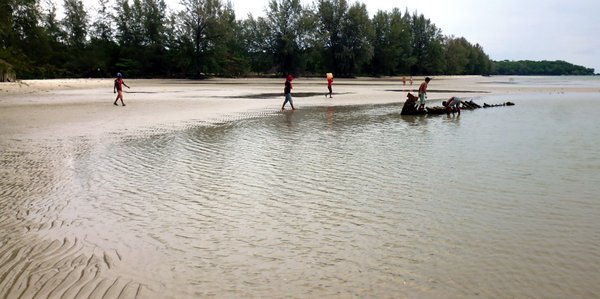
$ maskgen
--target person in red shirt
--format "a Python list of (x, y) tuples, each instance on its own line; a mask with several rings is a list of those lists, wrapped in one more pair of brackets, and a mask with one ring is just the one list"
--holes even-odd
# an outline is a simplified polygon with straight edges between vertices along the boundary
[[(328, 74), (327, 79), (328, 85), (327, 85), (329, 92), (329, 97), (332, 98), (332, 90), (333, 76), (332, 74)], [(327, 94), (324, 96), (327, 97)]]
[(123, 101), (122, 88), (123, 85), (127, 87), (127, 88), (131, 88), (122, 80), (122, 75), (121, 73), (117, 73), (117, 77), (114, 82), (114, 86), (113, 91), (115, 93), (119, 92), (113, 104), (116, 106), (118, 106), (117, 102), (120, 98), (122, 105), (122, 106), (126, 106)]

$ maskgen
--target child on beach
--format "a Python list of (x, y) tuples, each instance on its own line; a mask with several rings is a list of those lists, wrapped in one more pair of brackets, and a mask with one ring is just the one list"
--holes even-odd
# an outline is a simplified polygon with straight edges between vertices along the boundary
[[(331, 73), (327, 73), (327, 78), (329, 94), (329, 97), (332, 98), (332, 88), (333, 78), (333, 74)], [(327, 94), (324, 96), (327, 97)]]
[(291, 82), (293, 79), (292, 75), (288, 75), (286, 80), (284, 89), (285, 99), (282, 106), (281, 110), (285, 110), (285, 108), (284, 108), (287, 102), (289, 102), (292, 108), (292, 110), (295, 110), (295, 106), (294, 108), (293, 103), (291, 93), (292, 87), (293, 89)]
[(424, 110), (425, 106), (425, 101), (427, 97), (427, 90), (428, 84), (432, 78), (426, 77), (424, 82), (420, 85), (418, 92), (420, 103), (418, 109), (419, 110)]
[(113, 104), (116, 106), (118, 106), (117, 102), (120, 98), (122, 105), (122, 106), (126, 106), (123, 101), (122, 88), (123, 85), (127, 87), (127, 88), (131, 88), (122, 80), (122, 75), (121, 73), (117, 73), (117, 77), (114, 82), (113, 92), (116, 93), (118, 92), (118, 94)]

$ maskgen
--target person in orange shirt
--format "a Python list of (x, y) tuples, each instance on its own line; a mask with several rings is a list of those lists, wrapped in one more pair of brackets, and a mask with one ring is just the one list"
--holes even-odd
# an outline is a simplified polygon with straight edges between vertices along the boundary
[[(332, 90), (333, 76), (328, 74), (327, 79), (328, 85), (327, 85), (329, 92), (329, 97), (332, 98)], [(327, 97), (327, 94), (324, 96)]]

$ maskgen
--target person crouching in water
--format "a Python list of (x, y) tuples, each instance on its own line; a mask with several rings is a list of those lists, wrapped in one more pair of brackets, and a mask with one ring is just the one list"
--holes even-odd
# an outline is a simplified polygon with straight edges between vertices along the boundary
[(117, 102), (120, 98), (122, 105), (122, 106), (126, 106), (124, 103), (123, 99), (122, 90), (122, 85), (127, 86), (125, 87), (130, 88), (122, 79), (122, 74), (118, 72), (117, 77), (114, 82), (114, 86), (113, 91), (115, 93), (119, 92), (113, 104), (117, 106), (118, 106)]
[(293, 103), (291, 93), (292, 87), (293, 89), (291, 82), (293, 79), (294, 78), (290, 75), (288, 75), (286, 80), (284, 89), (285, 99), (282, 106), (281, 110), (285, 110), (285, 104), (289, 102), (292, 108), (292, 110), (295, 110), (295, 107), (293, 105)]
[(446, 107), (447, 115), (450, 115), (450, 113), (455, 114), (453, 113), (458, 112), (458, 115), (460, 115), (460, 107), (461, 101), (459, 97), (452, 97), (447, 101), (445, 101), (441, 104)]

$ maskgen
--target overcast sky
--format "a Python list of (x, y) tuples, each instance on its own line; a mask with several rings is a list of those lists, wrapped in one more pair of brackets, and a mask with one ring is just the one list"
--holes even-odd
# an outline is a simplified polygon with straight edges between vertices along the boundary
[[(417, 11), (432, 21), (446, 35), (462, 36), (472, 43), (479, 43), (492, 60), (563, 60), (590, 68), (594, 68), (596, 73), (600, 73), (600, 10), (600, 0), (498, 0), (494, 1), (472, 0), (364, 0), (359, 2), (366, 4), (371, 16), (379, 10), (391, 11), (394, 7), (411, 12)], [(255, 16), (264, 15), (264, 9), (270, 0), (231, 0), (238, 18), (245, 18), (249, 12)], [(305, 4), (311, 4), (313, 0), (301, 0)]]

